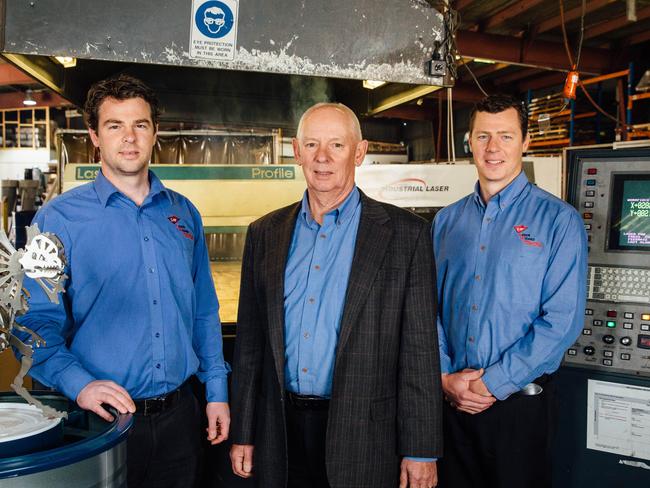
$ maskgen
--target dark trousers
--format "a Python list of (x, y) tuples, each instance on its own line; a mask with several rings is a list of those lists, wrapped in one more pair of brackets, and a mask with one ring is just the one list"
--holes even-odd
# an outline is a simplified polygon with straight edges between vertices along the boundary
[(296, 408), (288, 398), (286, 404), (287, 439), (288, 451), (288, 488), (329, 488), (326, 471), (325, 460), (325, 444), (328, 412), (325, 408), (317, 410)]
[(535, 488), (550, 487), (552, 478), (551, 459), (551, 445), (556, 423), (557, 409), (553, 380), (548, 378), (543, 383), (543, 393), (533, 396), (513, 395), (504, 401), (498, 401), (486, 411), (473, 415), (457, 411), (446, 402), (444, 408), (444, 456), (439, 462), (440, 488), (509, 488), (518, 487)]
[(127, 442), (127, 482), (129, 488), (191, 488), (195, 486), (201, 465), (203, 452), (202, 439), (205, 431), (202, 421), (203, 417), (197, 400), (190, 388), (183, 388), (179, 401), (168, 409), (158, 413), (147, 415), (135, 412), (134, 424)]

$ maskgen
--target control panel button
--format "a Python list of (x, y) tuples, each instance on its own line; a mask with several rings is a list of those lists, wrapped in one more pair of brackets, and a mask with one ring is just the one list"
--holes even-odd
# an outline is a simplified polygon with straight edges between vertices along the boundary
[(617, 316), (617, 311), (615, 310), (609, 310), (606, 312), (606, 316), (610, 318), (616, 318)]
[(583, 329), (582, 334), (583, 335), (591, 335), (592, 333), (591, 329)]
[(626, 329), (633, 329), (633, 323), (628, 322), (624, 322), (623, 324), (623, 328)]
[(597, 168), (587, 168), (587, 174), (589, 175), (593, 175), (597, 174)]
[(583, 212), (583, 219), (586, 220), (591, 220), (593, 217), (593, 213), (589, 212), (585, 212), (584, 214)]
[(619, 342), (624, 346), (630, 346), (632, 345), (632, 341), (631, 337), (627, 336), (619, 338)]
[(620, 355), (620, 359), (623, 360), (630, 360), (631, 356), (629, 353), (621, 353)]
[(588, 197), (595, 197), (595, 190), (588, 190), (585, 192), (585, 196)]
[(616, 321), (613, 321), (610, 320), (606, 321), (606, 326), (609, 328), (615, 328), (616, 326)]
[(643, 331), (650, 331), (650, 324), (640, 324), (640, 329)]
[(607, 350), (603, 352), (604, 357), (611, 358), (613, 357), (613, 351), (611, 351)]
[(601, 326), (603, 325), (603, 321), (599, 319), (594, 319), (593, 321), (593, 325), (596, 326)]
[(644, 349), (650, 349), (650, 335), (645, 335), (639, 334), (637, 337), (637, 347)]
[(594, 179), (589, 179), (585, 182), (587, 186), (595, 186), (596, 184), (596, 180)]
[[(595, 348), (592, 346), (586, 346), (583, 348), (583, 352), (585, 355), (592, 356), (595, 354)], [(650, 349), (650, 344), (649, 347)], [(650, 337), (649, 338), (650, 340)]]
[(610, 359), (603, 359), (602, 364), (606, 366), (612, 366), (612, 360)]
[(641, 320), (648, 321), (650, 321), (650, 314), (646, 313), (645, 314), (641, 314)]
[(584, 204), (584, 208), (593, 208), (594, 206), (594, 202), (592, 201), (585, 201)]
[(607, 334), (603, 336), (602, 340), (607, 344), (613, 344), (615, 341), (615, 337), (612, 335)]
[(568, 355), (571, 356), (576, 356), (577, 354), (577, 350), (573, 348), (569, 348), (567, 352)]
[(624, 318), (629, 319), (633, 319), (634, 317), (634, 313), (628, 312), (624, 312)]
[(584, 226), (585, 230), (589, 231), (590, 229), (591, 231), (592, 225), (589, 223), (585, 223)]
[(593, 309), (591, 309), (587, 308), (586, 310), (585, 308), (585, 315), (593, 315)]

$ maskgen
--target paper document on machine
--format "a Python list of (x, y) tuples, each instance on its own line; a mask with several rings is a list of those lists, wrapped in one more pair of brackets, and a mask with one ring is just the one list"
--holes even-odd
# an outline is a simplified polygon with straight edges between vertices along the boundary
[(593, 380), (588, 380), (587, 429), (587, 448), (621, 455), (650, 460), (650, 388), (634, 385)]

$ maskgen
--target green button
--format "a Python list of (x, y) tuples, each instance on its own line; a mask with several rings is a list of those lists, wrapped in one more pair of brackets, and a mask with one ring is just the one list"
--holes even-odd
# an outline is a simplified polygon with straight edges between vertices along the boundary
[(615, 328), (616, 326), (616, 322), (614, 321), (607, 321), (606, 324), (607, 327), (611, 328)]

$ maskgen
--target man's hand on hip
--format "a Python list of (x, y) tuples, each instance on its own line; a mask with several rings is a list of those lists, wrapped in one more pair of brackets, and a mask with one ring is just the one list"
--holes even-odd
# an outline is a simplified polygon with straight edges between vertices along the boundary
[(83, 409), (92, 411), (105, 420), (110, 422), (115, 419), (107, 410), (102, 407), (103, 403), (111, 406), (122, 414), (130, 413), (134, 413), (136, 410), (135, 404), (128, 393), (123, 387), (112, 381), (104, 380), (96, 380), (87, 384), (80, 392), (76, 400), (77, 404)]
[(456, 408), (461, 411), (472, 414), (480, 413), (493, 405), (496, 400), (490, 393), (480, 378), (485, 373), (483, 369), (478, 370), (466, 369), (459, 372), (441, 375), (443, 390), (448, 401)]
[(233, 444), (230, 450), (230, 458), (233, 472), (237, 475), (244, 478), (249, 478), (252, 476), (253, 464), (253, 457), (254, 445), (243, 445)]
[(228, 403), (222, 402), (208, 402), (206, 408), (206, 412), (208, 423), (206, 430), (208, 433), (207, 439), (211, 442), (212, 445), (219, 444), (228, 438), (230, 423), (230, 416)]
[(432, 488), (436, 487), (438, 482), (437, 473), (437, 466), (435, 461), (427, 462), (414, 461), (404, 458), (401, 463), (400, 482), (399, 488)]

